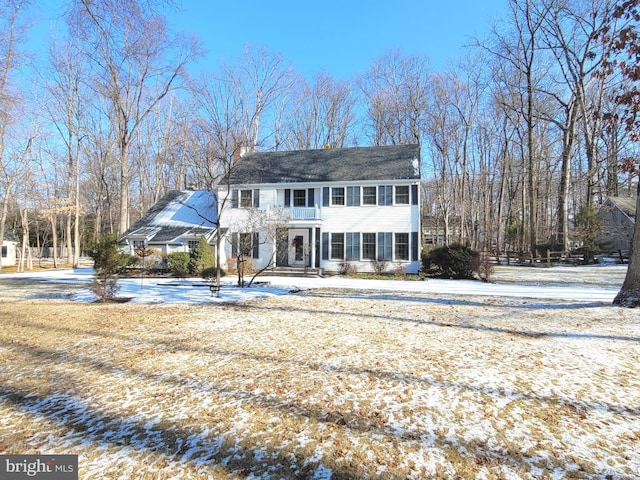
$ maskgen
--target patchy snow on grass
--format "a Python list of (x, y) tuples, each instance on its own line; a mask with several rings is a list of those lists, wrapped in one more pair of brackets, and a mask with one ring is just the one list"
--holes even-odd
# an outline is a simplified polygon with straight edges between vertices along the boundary
[[(358, 291), (375, 290), (397, 292), (413, 292), (426, 295), (440, 295), (489, 296), (602, 302), (610, 303), (619, 290), (626, 272), (626, 265), (593, 265), (577, 267), (560, 266), (547, 268), (507, 267), (495, 267), (495, 281), (490, 283), (468, 280), (454, 280), (432, 279), (421, 281), (385, 280), (364, 280), (334, 276), (324, 278), (310, 277), (284, 277), (261, 275), (251, 288), (237, 288), (237, 278), (224, 277), (220, 295), (212, 295), (206, 282), (199, 279), (187, 279), (181, 280), (151, 277), (141, 278), (123, 278), (118, 280), (119, 291), (117, 296), (129, 299), (134, 303), (228, 303), (286, 294), (293, 290), (325, 288), (338, 289), (358, 295)], [(25, 282), (50, 282), (58, 284), (88, 285), (93, 280), (93, 269), (87, 268), (52, 270), (1, 275), (1, 279)], [(83, 302), (92, 302), (98, 299), (87, 287), (74, 292), (70, 299)]]
[(342, 279), (267, 279), (271, 283), (248, 289), (225, 285), (219, 300), (193, 279), (182, 282), (145, 279), (123, 280), (120, 295), (136, 299), (128, 304), (94, 304), (86, 293), (91, 274), (87, 270), (51, 275), (51, 282), (68, 282), (73, 301), (42, 299), (36, 292), (47, 284), (29, 283), (20, 301), (16, 277), (0, 277), (0, 393), (0, 453), (78, 453), (81, 479), (251, 478), (256, 479), (435, 478), (536, 479), (543, 478), (628, 479), (640, 477), (640, 312), (609, 305), (624, 277), (625, 266), (590, 267), (497, 268), (495, 284), (446, 281), (369, 281)]

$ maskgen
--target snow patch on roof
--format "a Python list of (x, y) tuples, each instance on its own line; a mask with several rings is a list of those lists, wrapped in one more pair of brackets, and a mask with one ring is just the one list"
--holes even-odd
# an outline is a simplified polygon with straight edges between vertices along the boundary
[(206, 190), (198, 190), (196, 191), (185, 191), (173, 200), (150, 221), (150, 225), (173, 226), (198, 226), (214, 228), (217, 214), (213, 192)]
[(420, 162), (418, 158), (414, 158), (412, 162), (413, 169), (416, 176), (420, 176)]

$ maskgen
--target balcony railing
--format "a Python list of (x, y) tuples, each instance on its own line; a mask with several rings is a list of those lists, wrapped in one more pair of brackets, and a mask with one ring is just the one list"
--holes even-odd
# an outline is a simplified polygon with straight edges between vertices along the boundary
[(316, 206), (317, 207), (291, 207), (289, 210), (290, 220), (321, 220), (321, 213), (320, 208)]

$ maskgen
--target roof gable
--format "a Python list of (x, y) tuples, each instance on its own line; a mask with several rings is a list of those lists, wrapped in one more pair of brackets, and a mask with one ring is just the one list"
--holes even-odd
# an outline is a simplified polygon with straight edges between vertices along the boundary
[(215, 223), (217, 216), (217, 211), (214, 193), (208, 190), (175, 190), (169, 192), (159, 201), (138, 221), (125, 233), (122, 237), (143, 238), (150, 243), (171, 243), (182, 242), (182, 237), (190, 237), (209, 236), (215, 229)]
[(607, 201), (619, 209), (626, 215), (632, 219), (635, 219), (636, 215), (636, 197), (619, 197), (609, 196), (605, 201), (605, 205)]
[(231, 184), (271, 184), (379, 180), (420, 179), (420, 145), (393, 145), (389, 146), (363, 147), (275, 152), (252, 152), (242, 157), (231, 173)]

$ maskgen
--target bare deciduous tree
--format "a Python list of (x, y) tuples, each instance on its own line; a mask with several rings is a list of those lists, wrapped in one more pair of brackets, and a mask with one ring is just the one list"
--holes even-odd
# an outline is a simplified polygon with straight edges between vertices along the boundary
[(185, 69), (188, 63), (200, 55), (201, 49), (198, 43), (181, 35), (172, 35), (167, 26), (167, 21), (159, 12), (157, 2), (132, 0), (128, 2), (113, 0), (94, 2), (87, 0), (76, 0), (69, 16), (70, 34), (79, 39), (95, 73), (93, 78), (96, 92), (108, 100), (110, 120), (114, 125), (120, 180), (119, 234), (123, 234), (129, 225), (131, 162), (129, 151), (138, 129), (156, 105), (161, 101), (186, 73)]
[(52, 158), (61, 157), (62, 175), (65, 207), (63, 211), (66, 217), (65, 228), (65, 244), (68, 262), (75, 268), (79, 267), (80, 244), (81, 201), (80, 197), (82, 140), (86, 137), (86, 117), (88, 113), (88, 102), (86, 98), (86, 79), (77, 44), (71, 38), (59, 45), (53, 45), (50, 51), (51, 70), (46, 73), (48, 94), (43, 108), (58, 134), (57, 138), (63, 144), (64, 152), (59, 155), (52, 152)]
[[(500, 60), (505, 73), (501, 76), (509, 93), (509, 105), (519, 117), (515, 125), (522, 124), (523, 132), (522, 154), (525, 183), (522, 191), (528, 211), (526, 218), (528, 225), (528, 237), (529, 251), (535, 256), (538, 240), (538, 191), (540, 168), (538, 163), (540, 158), (539, 146), (536, 140), (536, 132), (539, 122), (537, 99), (542, 76), (546, 70), (539, 61), (541, 29), (546, 16), (546, 8), (543, 4), (530, 0), (521, 1), (509, 0), (508, 29), (504, 32), (494, 31), (495, 48), (489, 48)], [(539, 11), (538, 6), (542, 7)]]
[(322, 71), (314, 77), (311, 85), (303, 80), (299, 81), (298, 89), (289, 101), (290, 113), (280, 135), (285, 148), (294, 150), (301, 149), (340, 148), (348, 144), (353, 132), (356, 100), (348, 83), (337, 81), (326, 72)]
[(426, 59), (417, 55), (405, 57), (397, 50), (379, 58), (370, 69), (360, 79), (358, 83), (366, 104), (368, 128), (367, 134), (375, 145), (403, 144), (420, 144), (425, 121), (426, 103), (431, 77)]
[[(0, 246), (4, 240), (5, 228), (9, 206), (19, 180), (25, 169), (25, 164), (20, 160), (25, 158), (22, 153), (30, 147), (31, 139), (24, 138), (19, 125), (24, 118), (20, 111), (21, 96), (16, 85), (16, 74), (25, 60), (19, 48), (24, 39), (23, 35), (27, 28), (23, 20), (26, 8), (30, 5), (27, 0), (8, 0), (0, 5), (0, 197), (1, 201), (0, 212)], [(2, 267), (0, 263), (0, 272)]]
[(216, 81), (230, 84), (225, 89), (233, 92), (237, 104), (241, 105), (242, 116), (240, 120), (242, 127), (243, 146), (253, 151), (259, 145), (263, 147), (268, 143), (268, 139), (273, 136), (273, 132), (262, 133), (262, 126), (265, 116), (271, 114), (278, 103), (291, 87), (294, 81), (294, 77), (291, 68), (281, 55), (270, 52), (267, 48), (258, 48), (246, 46), (241, 59), (235, 63), (222, 62)]
[[(237, 232), (231, 242), (235, 242), (236, 263), (238, 278), (238, 286), (245, 287), (244, 277), (247, 272), (251, 272), (252, 276), (246, 286), (250, 288), (256, 277), (273, 266), (276, 260), (277, 250), (277, 245), (288, 238), (287, 228), (289, 220), (288, 210), (284, 208), (272, 208), (265, 210), (254, 208), (244, 209), (244, 219), (238, 224), (233, 226), (233, 231)], [(271, 253), (264, 265), (260, 268), (248, 268), (255, 250), (262, 246), (268, 246), (272, 248)]]

